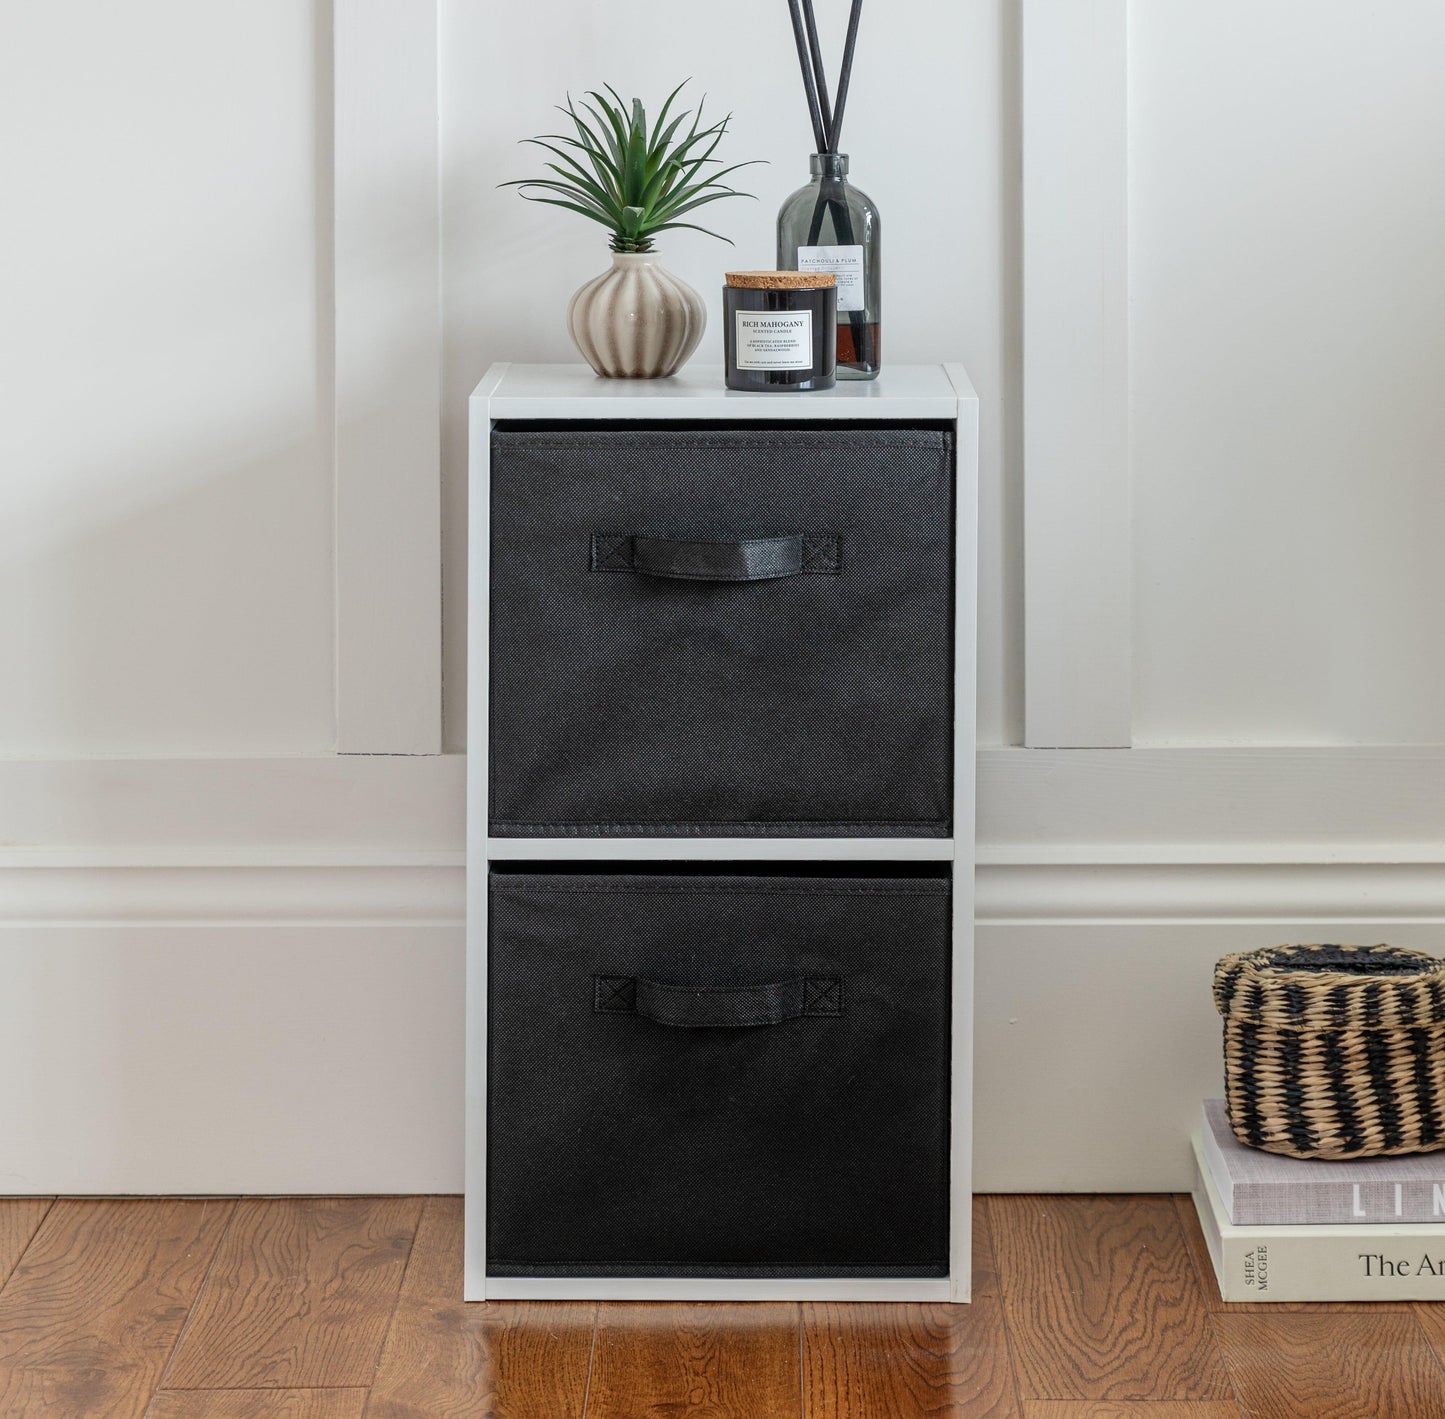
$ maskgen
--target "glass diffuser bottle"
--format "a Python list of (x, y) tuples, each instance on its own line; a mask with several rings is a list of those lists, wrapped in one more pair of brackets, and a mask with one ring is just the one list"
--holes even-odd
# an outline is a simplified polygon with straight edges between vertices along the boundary
[(836, 374), (839, 379), (875, 379), (881, 367), (881, 229), (878, 211), (871, 199), (847, 181), (848, 155), (817, 151), (810, 155), (810, 182), (786, 199), (779, 212), (777, 224), (777, 264), (781, 270), (832, 271), (837, 277), (837, 343)]

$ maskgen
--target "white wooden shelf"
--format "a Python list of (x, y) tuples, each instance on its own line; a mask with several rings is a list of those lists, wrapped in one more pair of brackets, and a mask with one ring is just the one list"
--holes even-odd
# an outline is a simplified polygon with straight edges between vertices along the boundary
[[(972, 1051), (975, 752), (975, 674), (978, 398), (962, 365), (888, 366), (876, 381), (839, 381), (832, 391), (811, 393), (745, 393), (726, 390), (721, 367), (691, 365), (665, 380), (607, 380), (582, 365), (497, 364), (480, 381), (470, 402), (467, 959), (466, 1227), (466, 1299), (654, 1299), (963, 1301), (969, 1298), (971, 1263)], [(493, 837), (488, 830), (490, 447), (494, 421), (612, 421), (642, 419), (688, 421), (896, 420), (955, 424), (954, 792), (952, 837), (612, 837), (603, 836)], [(488, 871), (490, 862), (561, 861), (952, 862), (950, 1256), (948, 1278), (747, 1279), (561, 1277), (489, 1277), (486, 1273), (486, 1026)]]
[(802, 420), (870, 419), (953, 420), (957, 415), (960, 397), (976, 398), (960, 366), (931, 365), (889, 367), (874, 381), (838, 381), (833, 390), (805, 393), (732, 391), (725, 388), (722, 366), (690, 365), (672, 378), (657, 380), (603, 379), (584, 365), (504, 364), (494, 366), (479, 386), (474, 401), (486, 390), (488, 419), (665, 419), (706, 420), (737, 419)]

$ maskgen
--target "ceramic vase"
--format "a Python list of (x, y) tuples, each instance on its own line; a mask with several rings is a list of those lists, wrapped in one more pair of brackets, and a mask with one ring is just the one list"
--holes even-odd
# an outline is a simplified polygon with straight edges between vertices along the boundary
[(568, 329), (581, 354), (600, 376), (615, 378), (661, 378), (675, 373), (695, 351), (706, 325), (706, 309), (697, 291), (662, 268), (656, 252), (642, 253), (613, 253), (611, 269), (583, 285), (573, 296), (568, 309)]

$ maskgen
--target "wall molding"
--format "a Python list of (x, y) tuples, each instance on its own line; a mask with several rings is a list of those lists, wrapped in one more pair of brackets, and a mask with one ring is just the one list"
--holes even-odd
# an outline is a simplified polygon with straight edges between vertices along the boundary
[(438, 17), (435, 0), (396, 5), (387, 0), (336, 0), (333, 16), (333, 183), (335, 426), (335, 674), (337, 749), (348, 754), (438, 754), (441, 748), (440, 273)]
[[(428, 862), (406, 853), (348, 862), (340, 851), (331, 860), (211, 861), (87, 861), (81, 856), (42, 855), (25, 865), (12, 856), (0, 872), (0, 929), (47, 926), (243, 926), (251, 930), (306, 925), (450, 926), (461, 932), (465, 916), (464, 868), (459, 860)], [(1445, 923), (1445, 863), (1315, 863), (1187, 864), (1116, 860), (1096, 863), (981, 864), (976, 875), (978, 925), (1154, 922), (1160, 925), (1314, 923), (1335, 931), (1351, 923)]]
[[(1159, 900), (1172, 888), (1186, 901), (1205, 880), (1251, 896), (1263, 869), (1308, 897), (1344, 906), (1355, 889), (1333, 886), (1350, 880), (1421, 903), (1445, 854), (1445, 747), (1187, 748), (1052, 751), (985, 747), (977, 755), (980, 905), (1019, 901), (1023, 886), (1062, 903), (1087, 878), (1111, 881), (1125, 903)], [(219, 884), (227, 873), (395, 873), (458, 870), (465, 864), (465, 754), (431, 756), (335, 756), (247, 759), (0, 760), (0, 876), (51, 871), (211, 872)], [(1107, 905), (1091, 888), (1090, 902)]]
[(51, 926), (105, 929), (115, 927), (243, 927), (250, 931), (297, 927), (448, 926), (460, 933), (465, 921), (461, 866), (420, 866), (400, 863), (341, 866), (320, 864), (268, 865), (66, 865), (51, 863), (0, 870), (0, 930)]
[[(978, 751), (978, 860), (985, 865), (1133, 862), (1445, 862), (1445, 746), (1160, 747), (1113, 750), (1042, 750), (984, 746)], [(38, 865), (42, 853), (73, 864), (185, 864), (455, 865), (465, 843), (465, 754), (430, 756), (313, 756), (207, 759), (0, 759), (0, 865)]]
[(1128, 349), (1128, 85), (1127, 0), (1023, 0), (1021, 33), (1025, 703), (1025, 742), (1031, 746), (1128, 746), (1132, 732), (1132, 578)]
[(1090, 750), (981, 749), (978, 760), (981, 861), (1053, 861), (1068, 853), (1081, 862), (1103, 853), (1144, 861), (1320, 861), (1445, 860), (1445, 746), (1204, 746)]
[(407, 756), (319, 755), (265, 758), (0, 760), (0, 867), (35, 865), (45, 853), (73, 863), (161, 865), (211, 861), (269, 865), (280, 861), (330, 863), (340, 854), (355, 862), (394, 861), (396, 853), (421, 854), (426, 862), (453, 860), (426, 855), (460, 853), (465, 819), (464, 755)]
[(1318, 925), (1329, 933), (1351, 923), (1445, 923), (1445, 861), (1424, 864), (1340, 863), (1171, 864), (1115, 862), (1088, 865), (1048, 864), (980, 867), (978, 874), (978, 924), (1154, 923), (1164, 926), (1206, 924), (1267, 924)]
[[(223, 760), (0, 761), (0, 1071), (30, 1082), (0, 1099), (0, 1193), (457, 1191), (462, 1183), (465, 756)], [(1445, 935), (1445, 845), (1437, 841), (1445, 784), (1445, 749), (1186, 749), (1041, 751), (989, 748), (978, 753), (976, 1180), (982, 1190), (1169, 1190), (1187, 1185), (1187, 1139), (1200, 1098), (1220, 1088), (1219, 1023), (1208, 992), (1212, 962), (1226, 951), (1299, 939), (1387, 940), (1439, 950)]]

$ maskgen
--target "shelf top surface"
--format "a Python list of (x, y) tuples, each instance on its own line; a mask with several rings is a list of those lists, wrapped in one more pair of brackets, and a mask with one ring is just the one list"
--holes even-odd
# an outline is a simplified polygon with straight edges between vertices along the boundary
[(605, 379), (583, 364), (493, 364), (474, 392), (473, 399), (486, 401), (491, 418), (580, 419), (615, 418), (695, 418), (825, 419), (954, 418), (961, 400), (975, 397), (961, 366), (925, 365), (887, 366), (874, 381), (839, 380), (831, 391), (758, 393), (727, 390), (722, 366), (690, 364), (676, 375), (662, 379)]

